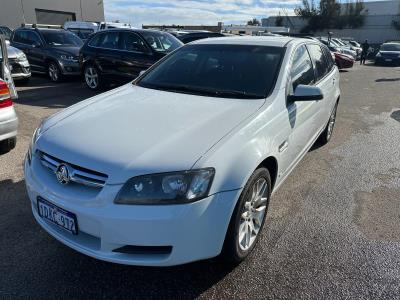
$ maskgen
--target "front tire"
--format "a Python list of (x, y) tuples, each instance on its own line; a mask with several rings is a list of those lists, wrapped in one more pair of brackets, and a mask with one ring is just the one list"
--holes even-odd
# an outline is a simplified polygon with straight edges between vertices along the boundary
[(87, 64), (84, 69), (83, 75), (87, 87), (92, 90), (99, 90), (102, 86), (102, 79), (100, 73), (97, 68), (93, 65), (91, 64)]
[(48, 74), (51, 81), (57, 83), (62, 81), (62, 74), (60, 69), (57, 63), (55, 62), (50, 62), (48, 66)]
[(256, 245), (266, 217), (272, 187), (270, 174), (267, 168), (258, 168), (251, 176), (244, 188), (233, 213), (225, 240), (222, 253), (222, 258), (226, 261), (233, 264), (238, 264), (244, 260), (249, 255)]
[(332, 136), (334, 127), (335, 126), (338, 103), (336, 103), (334, 108), (333, 111), (332, 111), (327, 124), (324, 130), (321, 134), (318, 140), (322, 145), (323, 145), (327, 144), (330, 140)]
[(10, 138), (6, 140), (0, 142), (0, 153), (4, 154), (10, 151), (16, 147), (16, 137), (12, 138)]

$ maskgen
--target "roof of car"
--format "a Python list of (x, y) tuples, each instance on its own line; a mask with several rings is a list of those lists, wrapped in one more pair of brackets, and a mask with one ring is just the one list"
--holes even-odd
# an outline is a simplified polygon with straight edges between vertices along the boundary
[(290, 42), (294, 42), (298, 43), (305, 42), (310, 42), (311, 40), (290, 37), (278, 36), (230, 36), (228, 37), (224, 37), (212, 38), (204, 39), (193, 42), (193, 44), (223, 44), (246, 45), (256, 45), (282, 47), (286, 46)]
[(164, 31), (158, 30), (147, 29), (129, 28), (109, 28), (109, 29), (97, 31), (100, 32), (104, 32), (121, 31), (130, 31), (139, 33), (146, 32), (150, 32), (165, 33), (169, 33)]

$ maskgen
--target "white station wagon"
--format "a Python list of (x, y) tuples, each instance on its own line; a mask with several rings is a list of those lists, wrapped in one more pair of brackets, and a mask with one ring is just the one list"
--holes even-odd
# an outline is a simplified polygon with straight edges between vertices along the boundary
[(157, 63), (133, 82), (74, 105), (45, 120), (34, 134), (24, 167), (27, 189), (35, 219), (51, 235), (66, 245), (82, 253), (103, 260), (123, 264), (157, 266), (177, 265), (220, 255), (234, 264), (242, 261), (254, 248), (265, 220), (271, 195), (281, 184), (318, 138), (322, 144), (330, 140), (335, 122), (336, 111), (340, 95), (338, 71), (327, 48), (315, 41), (283, 37), (228, 37), (202, 40), (183, 46)]

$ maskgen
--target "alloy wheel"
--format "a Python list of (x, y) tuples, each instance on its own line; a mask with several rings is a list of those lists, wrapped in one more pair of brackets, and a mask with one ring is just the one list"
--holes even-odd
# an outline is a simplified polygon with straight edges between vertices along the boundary
[(99, 82), (99, 78), (97, 70), (94, 67), (90, 66), (85, 69), (85, 81), (89, 88), (94, 89), (96, 89), (98, 86)]
[(49, 77), (50, 77), (52, 81), (57, 82), (59, 78), (59, 71), (57, 66), (53, 63), (52, 62), (49, 66), (48, 73), (49, 73)]
[(266, 209), (268, 201), (269, 190), (268, 189), (268, 184), (265, 178), (259, 178), (255, 183), (252, 188), (250, 199), (246, 200), (242, 212), (240, 220), (239, 229), (239, 236), (238, 240), (239, 246), (242, 251), (248, 250), (254, 243), (261, 228), (266, 213)]

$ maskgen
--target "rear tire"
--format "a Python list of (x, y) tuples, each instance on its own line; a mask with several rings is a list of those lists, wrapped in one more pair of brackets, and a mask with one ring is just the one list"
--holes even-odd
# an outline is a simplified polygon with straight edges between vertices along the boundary
[(332, 136), (334, 127), (335, 126), (337, 109), (338, 105), (338, 102), (337, 102), (330, 116), (327, 124), (324, 130), (321, 134), (318, 139), (318, 142), (323, 145), (327, 144), (330, 140)]
[(231, 264), (236, 265), (243, 261), (252, 251), (257, 243), (259, 237), (265, 221), (272, 187), (270, 174), (267, 168), (258, 168), (251, 176), (245, 186), (239, 198), (230, 221), (223, 248), (221, 255), (222, 259)]
[(95, 91), (101, 89), (103, 84), (101, 76), (99, 70), (92, 64), (88, 64), (86, 65), (85, 65), (83, 74), (86, 86), (90, 89)]
[(16, 147), (16, 137), (12, 138), (10, 138), (0, 142), (0, 153), (4, 154), (10, 151)]

